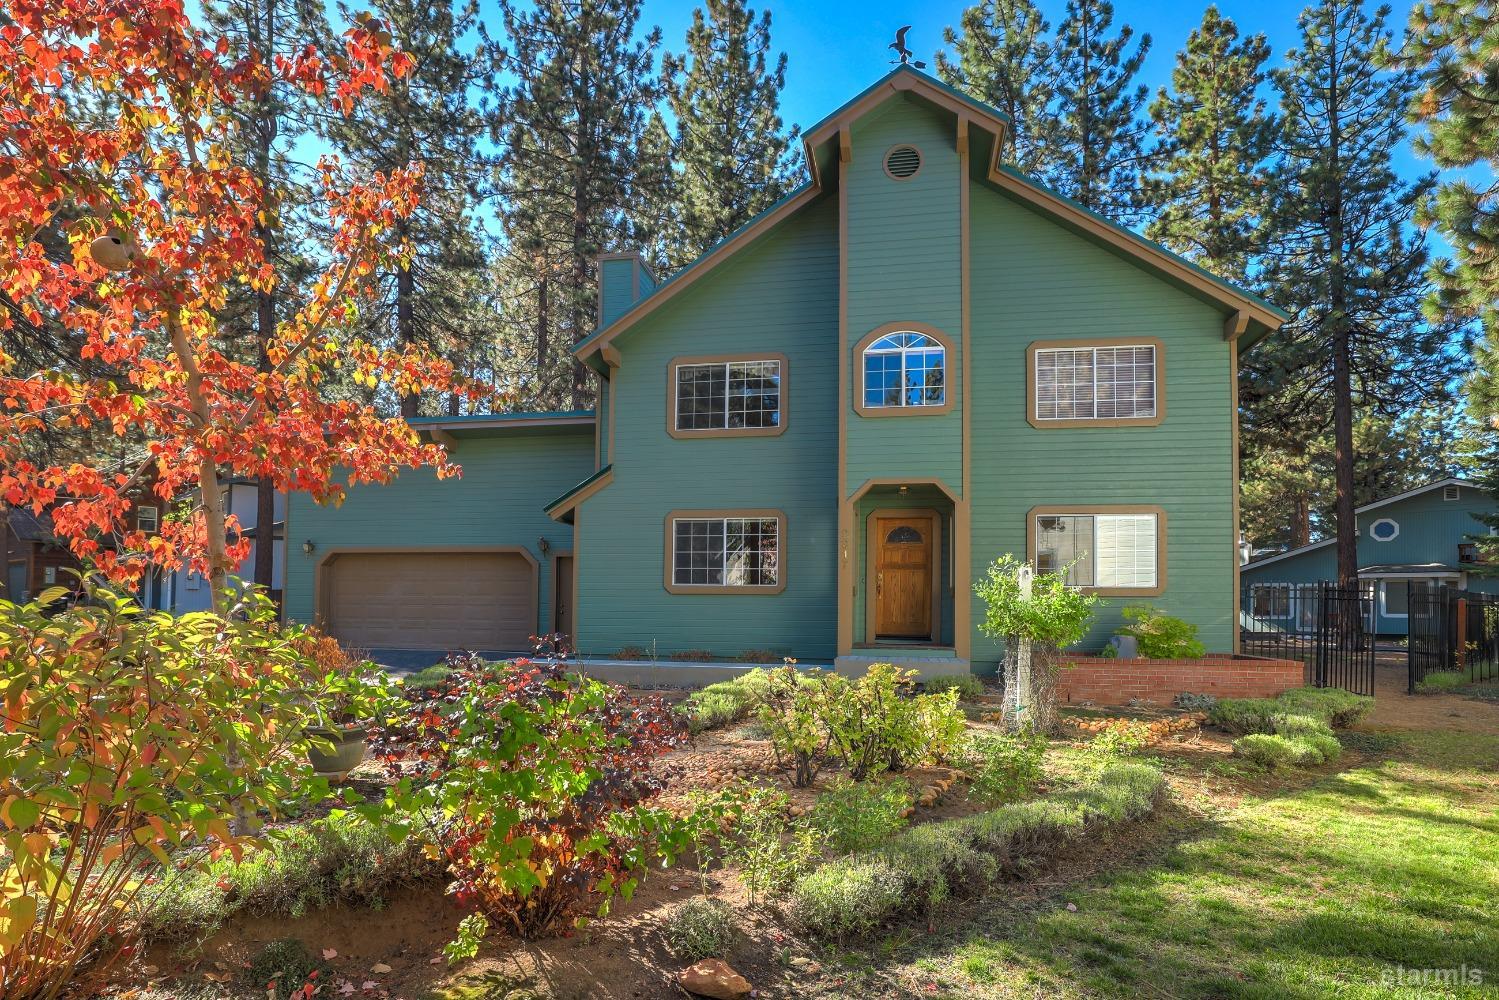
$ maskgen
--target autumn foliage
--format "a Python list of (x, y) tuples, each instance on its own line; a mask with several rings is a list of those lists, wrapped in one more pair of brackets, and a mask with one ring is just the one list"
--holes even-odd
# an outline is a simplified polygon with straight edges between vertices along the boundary
[[(268, 365), (232, 347), (219, 322), (231, 288), (287, 287), (254, 234), (268, 202), (253, 173), (234, 156), (235, 122), (229, 111), (272, 86), (295, 86), (326, 99), (332, 113), (347, 113), (369, 90), (383, 91), (410, 63), (375, 19), (358, 17), (335, 55), (307, 49), (293, 58), (232, 57), (229, 44), (194, 27), (179, 0), (0, 0), (0, 297), (0, 324), (61, 331), (88, 358), (122, 374), (108, 379), (65, 371), (21, 372), (0, 352), (0, 500), (52, 511), (55, 527), (77, 554), (117, 580), (138, 576), (146, 562), (175, 566), (187, 561), (218, 584), (249, 550), (220, 509), (219, 482), (233, 474), (270, 480), (277, 486), (337, 502), (347, 482), (385, 482), (403, 467), (434, 466), (440, 476), (457, 472), (439, 446), (422, 443), (407, 425), (360, 401), (330, 398), (324, 383), (333, 369), (392, 395), (427, 390), (478, 397), (480, 390), (457, 379), (451, 365), (414, 348), (396, 350), (355, 337), (348, 331), (378, 270), (399, 267), (410, 255), (396, 233), (419, 199), (421, 165), (355, 179), (331, 158), (318, 164), (321, 206), (329, 234), (323, 246), (305, 248), (322, 269), (267, 345)], [(20, 441), (44, 427), (105, 427), (119, 438), (146, 442), (146, 452), (128, 459), (48, 465), (21, 458)], [(124, 530), (130, 490), (148, 483), (166, 503), (193, 492), (200, 499), (191, 518), (166, 520), (159, 538)]]

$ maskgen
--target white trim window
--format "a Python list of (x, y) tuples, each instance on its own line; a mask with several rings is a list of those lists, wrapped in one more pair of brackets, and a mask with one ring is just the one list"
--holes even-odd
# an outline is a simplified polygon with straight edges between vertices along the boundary
[(677, 364), (675, 375), (676, 408), (675, 425), (679, 431), (758, 429), (774, 428), (780, 426), (782, 366), (778, 359)]
[(1254, 617), (1264, 619), (1287, 619), (1291, 617), (1291, 587), (1287, 584), (1256, 584), (1251, 587), (1252, 613)]
[(1148, 589), (1158, 586), (1158, 517), (1154, 514), (1059, 514), (1037, 515), (1035, 529), (1038, 572), (1053, 572), (1066, 567), (1068, 585), (1089, 588)]
[(159, 507), (152, 505), (136, 505), (136, 523), (138, 530), (149, 534), (158, 532), (160, 524)]
[(879, 338), (864, 349), (862, 357), (863, 379), (863, 407), (868, 408), (941, 406), (946, 404), (946, 380), (945, 347), (936, 338), (916, 332), (897, 332)]
[(1035, 351), (1035, 415), (1037, 420), (1101, 420), (1153, 418), (1156, 414), (1156, 349), (1154, 345), (1115, 346), (1075, 348), (1040, 348)]
[(673, 554), (673, 585), (681, 587), (773, 587), (778, 585), (780, 570), (780, 523), (777, 517), (676, 517), (672, 524)]
[(1381, 580), (1380, 585), (1380, 611), (1383, 616), (1389, 618), (1405, 618), (1409, 616), (1411, 580)]

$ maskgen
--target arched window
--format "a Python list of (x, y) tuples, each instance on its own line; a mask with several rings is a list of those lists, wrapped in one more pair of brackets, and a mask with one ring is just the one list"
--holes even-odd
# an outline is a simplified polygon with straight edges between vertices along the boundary
[(916, 332), (898, 332), (883, 336), (871, 343), (863, 352), (863, 404), (865, 408), (943, 406), (946, 402), (946, 354), (944, 346), (936, 338)]

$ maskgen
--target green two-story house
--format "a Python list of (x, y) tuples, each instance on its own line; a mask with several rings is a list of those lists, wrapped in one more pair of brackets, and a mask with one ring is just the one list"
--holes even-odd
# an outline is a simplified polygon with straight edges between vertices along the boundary
[(1110, 598), (1089, 641), (1102, 646), (1126, 602), (1148, 602), (1194, 622), (1211, 650), (1230, 651), (1236, 641), (1237, 559), (1236, 383), (1238, 356), (1284, 321), (1281, 311), (1044, 188), (1001, 161), (1006, 116), (903, 66), (805, 133), (806, 184), (688, 267), (661, 282), (628, 251), (600, 259), (600, 325), (575, 351), (599, 378), (596, 412), (420, 419), (416, 426), (452, 448), (464, 478), (439, 484), (425, 472), (357, 491), (336, 511), (296, 497), (288, 517), (287, 615), (321, 622), (349, 644), (380, 650), (523, 649), (531, 633), (564, 631), (584, 657), (697, 652), (728, 661), (753, 650), (853, 668), (876, 659), (908, 662), (931, 672), (993, 669), (1001, 650), (979, 630), (984, 612), (972, 585), (1005, 552), (1067, 569), (1074, 583)]

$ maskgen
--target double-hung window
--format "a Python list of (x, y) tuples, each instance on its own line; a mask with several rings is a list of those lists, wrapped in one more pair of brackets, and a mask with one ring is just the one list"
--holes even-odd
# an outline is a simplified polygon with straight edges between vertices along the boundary
[(1065, 572), (1068, 585), (1105, 594), (1144, 595), (1161, 593), (1164, 579), (1164, 514), (1157, 509), (1055, 508), (1032, 510), (1031, 543), (1034, 564), (1039, 572)]
[(1030, 351), (1031, 422), (1039, 427), (1058, 426), (1141, 424), (1157, 424), (1163, 415), (1161, 376), (1162, 347), (1156, 342), (1089, 344), (1052, 343), (1033, 345)]
[(667, 589), (675, 593), (745, 593), (779, 591), (784, 587), (783, 538), (784, 517), (778, 512), (757, 510), (740, 512), (675, 512), (667, 518)]
[(672, 378), (668, 430), (673, 436), (763, 435), (780, 433), (784, 425), (786, 360), (778, 355), (737, 359), (679, 359), (671, 363)]

